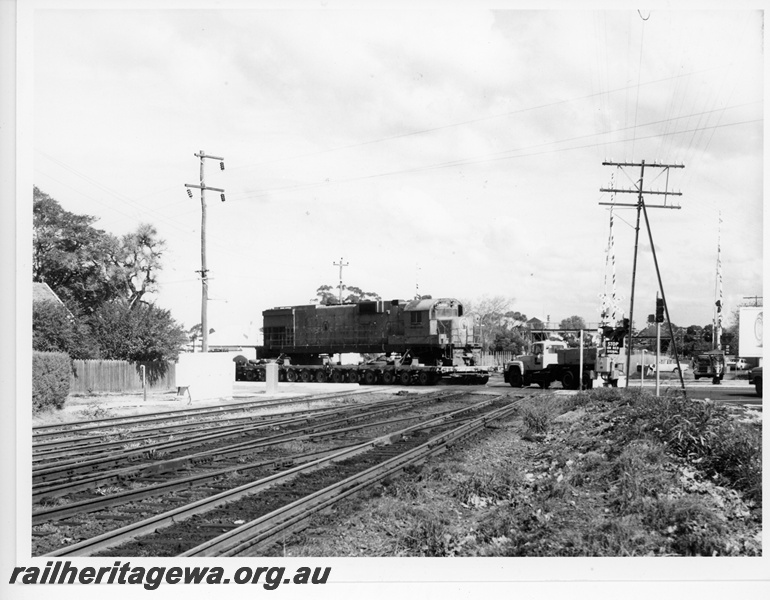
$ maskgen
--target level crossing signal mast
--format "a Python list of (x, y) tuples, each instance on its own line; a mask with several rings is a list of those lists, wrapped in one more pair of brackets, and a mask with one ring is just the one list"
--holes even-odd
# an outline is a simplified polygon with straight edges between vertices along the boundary
[[(628, 348), (626, 356), (626, 362), (627, 386), (630, 372), (630, 366), (633, 343), (632, 329), (633, 325), (635, 283), (638, 253), (638, 245), (641, 213), (643, 213), (651, 247), (664, 309), (668, 317), (671, 336), (673, 340), (673, 333), (664, 291), (646, 208), (648, 207), (644, 200), (644, 195), (664, 195), (664, 205), (649, 205), (650, 208), (680, 209), (680, 206), (668, 205), (667, 200), (668, 196), (681, 196), (680, 192), (668, 192), (668, 178), (669, 170), (673, 168), (685, 168), (680, 164), (671, 164), (649, 163), (643, 160), (639, 163), (629, 162), (616, 162), (606, 161), (601, 164), (605, 166), (628, 167), (640, 168), (640, 175), (637, 186), (633, 189), (600, 188), (600, 192), (621, 193), (632, 193), (637, 194), (637, 202), (633, 204), (599, 202), (600, 205), (635, 207), (637, 211), (632, 278), (632, 285), (629, 315), (628, 342)], [(644, 190), (644, 180), (645, 168), (658, 168), (666, 170), (666, 189), (662, 191)], [(680, 368), (679, 372), (681, 385), (684, 390), (684, 383)], [(677, 363), (679, 362), (678, 353), (674, 343), (674, 350)]]

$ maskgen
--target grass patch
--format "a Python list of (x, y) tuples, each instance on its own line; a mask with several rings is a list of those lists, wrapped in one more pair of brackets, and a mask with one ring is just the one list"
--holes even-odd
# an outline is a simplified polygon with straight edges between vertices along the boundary
[(293, 555), (316, 556), (654, 556), (761, 556), (761, 429), (756, 422), (737, 420), (729, 410), (709, 403), (690, 401), (676, 394), (657, 398), (643, 391), (605, 388), (569, 395), (540, 395), (523, 401), (515, 418), (421, 466), (388, 479), (339, 507), (339, 514), (349, 515), (338, 525), (337, 518), (322, 525), (337, 528), (320, 538), (308, 536)]

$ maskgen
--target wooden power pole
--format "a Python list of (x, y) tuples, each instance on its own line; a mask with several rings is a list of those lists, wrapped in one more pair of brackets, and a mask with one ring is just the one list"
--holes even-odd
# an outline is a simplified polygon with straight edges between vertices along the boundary
[(333, 263), (334, 266), (339, 266), (339, 304), (342, 305), (342, 296), (343, 286), (342, 271), (343, 267), (348, 266), (350, 263), (343, 263), (343, 259), (342, 256), (339, 263)]
[[(645, 221), (655, 264), (659, 287), (664, 304), (668, 321), (671, 338), (678, 364), (678, 354), (669, 315), (651, 232), (646, 210), (647, 206), (644, 201), (644, 194), (668, 196), (672, 195), (681, 196), (681, 192), (657, 191), (643, 190), (645, 167), (667, 169), (666, 187), (668, 183), (668, 170), (672, 168), (684, 168), (684, 165), (670, 165), (654, 163), (647, 163), (643, 160), (639, 163), (628, 162), (618, 163), (605, 161), (601, 164), (607, 166), (628, 167), (640, 167), (640, 175), (639, 182), (635, 189), (600, 188), (600, 192), (625, 193), (633, 193), (638, 195), (636, 204), (611, 203), (599, 202), (600, 205), (635, 207), (637, 211), (632, 276), (632, 282), (629, 317), (629, 324), (626, 366), (626, 384), (628, 388), (628, 378), (630, 374), (630, 366), (633, 343), (633, 325), (635, 284), (638, 253), (638, 243), (641, 213), (644, 213)], [(680, 209), (681, 206), (667, 205), (664, 197), (664, 205), (651, 205), (650, 208)], [(683, 390), (685, 385), (679, 368), (680, 378)]]
[(192, 193), (189, 188), (195, 188), (200, 189), (201, 197), (201, 265), (200, 271), (202, 284), (201, 313), (202, 339), (202, 352), (208, 352), (208, 334), (209, 332), (207, 314), (208, 290), (208, 275), (206, 249), (206, 211), (205, 190), (211, 190), (220, 192), (221, 202), (225, 201), (224, 189), (207, 186), (205, 185), (204, 170), (204, 159), (212, 159), (220, 161), (220, 169), (224, 171), (224, 158), (205, 154), (206, 153), (202, 150), (194, 155), (200, 159), (200, 185), (184, 184), (188, 189), (188, 195), (192, 199)]

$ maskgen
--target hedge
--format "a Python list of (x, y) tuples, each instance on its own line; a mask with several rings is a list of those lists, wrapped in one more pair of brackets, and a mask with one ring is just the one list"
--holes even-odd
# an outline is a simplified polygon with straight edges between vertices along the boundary
[(35, 413), (55, 408), (60, 410), (63, 406), (70, 391), (70, 381), (72, 373), (72, 363), (68, 354), (60, 352), (42, 352), (34, 351), (33, 355), (32, 408)]

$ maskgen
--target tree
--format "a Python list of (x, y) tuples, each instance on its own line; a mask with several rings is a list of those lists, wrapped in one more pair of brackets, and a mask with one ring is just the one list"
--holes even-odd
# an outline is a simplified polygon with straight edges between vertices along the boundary
[(585, 320), (581, 317), (577, 315), (572, 316), (562, 320), (559, 324), (559, 328), (565, 330), (575, 330), (586, 329), (586, 325)]
[(561, 335), (570, 347), (576, 347), (580, 345), (579, 337), (579, 330), (586, 330), (586, 324), (583, 318), (577, 315), (574, 315), (560, 321), (559, 325), (559, 329), (573, 331), (566, 331)]
[(91, 339), (89, 330), (82, 320), (74, 315), (64, 306), (57, 302), (45, 301), (33, 303), (32, 336), (33, 350), (45, 352), (64, 352), (74, 359), (88, 359), (96, 357), (97, 351)]
[[(496, 349), (500, 344), (505, 345), (510, 343), (505, 341), (513, 339), (510, 334), (526, 321), (526, 316), (511, 310), (514, 299), (503, 296), (490, 297), (485, 295), (475, 302), (462, 302), (466, 309), (466, 313), (473, 316), (480, 333), (482, 349)], [(502, 341), (498, 345), (498, 335)]]
[(113, 242), (105, 232), (91, 227), (96, 218), (84, 215), (76, 215), (63, 209), (56, 200), (34, 187), (33, 194), (33, 281), (47, 283), (69, 308), (88, 314), (103, 302), (111, 298), (111, 277), (103, 260), (105, 253)]
[(118, 298), (125, 299), (131, 307), (144, 300), (145, 295), (157, 291), (157, 275), (161, 268), (161, 259), (165, 250), (165, 242), (159, 238), (154, 225), (140, 224), (136, 231), (119, 238), (93, 227), (95, 217), (74, 214), (63, 209), (56, 200), (34, 186), (33, 213), (33, 281), (46, 282), (69, 308), (87, 315), (92, 313), (102, 304)]
[(494, 338), (489, 349), (494, 352), (501, 351), (509, 351), (517, 355), (522, 353), (529, 342), (518, 327), (517, 329), (506, 329), (494, 332)]
[(110, 261), (113, 268), (113, 279), (116, 295), (125, 299), (128, 303), (129, 307), (133, 308), (137, 302), (142, 302), (145, 295), (157, 291), (157, 280), (158, 272), (162, 269), (161, 259), (165, 250), (165, 241), (158, 238), (156, 228), (149, 224), (140, 224), (136, 231), (123, 236), (119, 242), (111, 244)]
[[(355, 303), (370, 300), (381, 300), (380, 294), (370, 292), (365, 292), (360, 288), (353, 286), (344, 286), (345, 294), (342, 299), (342, 303)], [(316, 290), (316, 297), (310, 301), (322, 305), (335, 305), (339, 304), (339, 295), (335, 291), (339, 286), (323, 285)]]
[(100, 357), (104, 359), (110, 359), (134, 361), (151, 361), (174, 360), (178, 357), (179, 351), (188, 338), (182, 328), (172, 319), (170, 312), (150, 304), (137, 303), (132, 306), (124, 300), (104, 304), (90, 317), (89, 322), (94, 340), (98, 344)]

